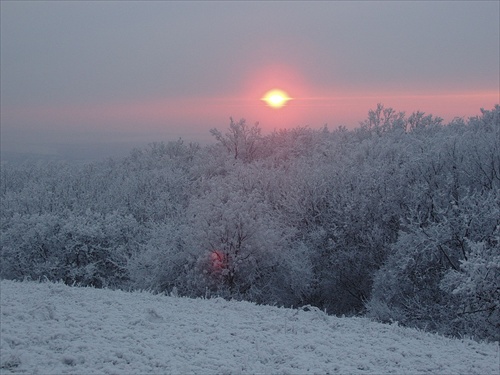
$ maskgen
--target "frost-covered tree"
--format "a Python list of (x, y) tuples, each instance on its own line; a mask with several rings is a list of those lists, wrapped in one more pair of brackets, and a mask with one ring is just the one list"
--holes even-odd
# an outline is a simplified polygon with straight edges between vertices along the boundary
[(134, 254), (141, 239), (141, 230), (133, 217), (114, 214), (102, 215), (88, 210), (84, 215), (76, 215), (69, 213), (62, 215), (47, 214), (15, 215), (8, 229), (2, 233), (2, 259), (1, 276), (10, 279), (45, 279), (64, 282), (70, 284), (91, 285), (96, 287), (111, 286), (118, 287), (126, 285), (128, 278), (126, 266), (129, 258)]
[(259, 142), (261, 138), (261, 129), (257, 123), (252, 126), (248, 126), (243, 118), (236, 123), (231, 117), (229, 128), (224, 134), (215, 128), (210, 130), (210, 132), (215, 138), (225, 149), (229, 153), (236, 159), (239, 159), (248, 162), (254, 160), (258, 154)]
[(405, 224), (396, 241), (391, 247), (392, 252), (387, 261), (375, 274), (371, 298), (367, 305), (369, 315), (383, 321), (396, 321), (411, 326), (416, 326), (451, 335), (468, 335), (480, 338), (495, 338), (500, 324), (498, 300), (498, 255), (500, 249), (498, 243), (500, 223), (500, 189), (462, 195), (458, 201), (454, 201), (452, 191), (447, 194), (451, 204), (432, 208), (432, 212), (416, 209), (413, 213), (413, 218)]
[(483, 242), (468, 242), (470, 250), (466, 259), (460, 260), (460, 270), (450, 269), (444, 276), (440, 284), (442, 290), (450, 294), (451, 304), (453, 310), (450, 324), (454, 334), (466, 334), (472, 337), (481, 338), (488, 338), (498, 341), (500, 336), (500, 229), (497, 225), (495, 237)]
[(185, 241), (180, 230), (180, 223), (172, 222), (164, 222), (162, 223), (154, 223), (148, 228), (146, 240), (140, 244), (136, 253), (129, 259), (127, 267), (132, 287), (138, 289), (159, 292), (171, 292), (176, 289), (183, 295), (192, 295), (191, 290), (188, 288), (186, 275), (189, 270), (189, 254), (185, 245)]
[(217, 180), (212, 182), (211, 188), (199, 198), (192, 200), (188, 212), (189, 223), (186, 229), (186, 236), (190, 236), (188, 242), (189, 254), (195, 263), (192, 272), (196, 274), (192, 279), (200, 293), (208, 288), (211, 292), (229, 297), (244, 298), (263, 303), (277, 303), (296, 304), (300, 302), (309, 287), (310, 269), (304, 247), (293, 241), (293, 228), (285, 226), (279, 216), (275, 216), (259, 195), (251, 192), (247, 194), (242, 189), (238, 189), (238, 182)]

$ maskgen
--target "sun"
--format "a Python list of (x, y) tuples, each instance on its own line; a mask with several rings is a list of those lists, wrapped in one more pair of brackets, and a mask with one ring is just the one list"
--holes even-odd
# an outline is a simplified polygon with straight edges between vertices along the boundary
[(286, 105), (287, 102), (292, 99), (288, 95), (285, 91), (277, 89), (274, 89), (267, 92), (266, 93), (261, 99), (267, 103), (267, 105), (273, 108), (280, 108)]

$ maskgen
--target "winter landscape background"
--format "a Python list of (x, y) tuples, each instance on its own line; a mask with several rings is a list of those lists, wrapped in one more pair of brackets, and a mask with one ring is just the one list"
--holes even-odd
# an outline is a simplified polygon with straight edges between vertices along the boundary
[(500, 323), (500, 1), (4, 1), (0, 1), (0, 292), (1, 334), (0, 373), (80, 374), (195, 373), (445, 373), (498, 374)]
[(367, 317), (450, 336), (499, 341), (500, 305), (500, 105), (466, 120), (458, 118), (445, 125), (440, 118), (418, 112), (409, 115), (378, 105), (356, 129), (313, 129), (302, 127), (262, 134), (259, 126), (233, 120), (226, 129), (212, 129), (213, 143), (205, 147), (181, 140), (154, 144), (130, 152), (129, 156), (81, 165), (61, 162), (3, 164), (1, 170), (1, 279), (61, 281), (66, 284), (128, 290), (145, 290), (182, 296), (251, 301), (260, 304), (298, 308), (309, 305), (329, 314)]

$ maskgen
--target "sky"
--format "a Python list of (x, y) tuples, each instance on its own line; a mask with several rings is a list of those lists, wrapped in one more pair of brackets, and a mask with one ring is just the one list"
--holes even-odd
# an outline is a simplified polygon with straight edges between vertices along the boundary
[[(277, 129), (304, 126), (319, 128), (326, 124), (331, 130), (339, 126), (356, 127), (378, 103), (409, 114), (418, 110), (449, 120), (479, 115), (481, 108), (490, 109), (500, 101), (500, 1), (483, 1), (155, 1), (1, 1), (0, 39), (1, 141), (2, 158), (11, 153), (103, 155), (112, 151), (153, 142), (183, 139), (187, 141), (211, 142), (210, 129), (215, 127), (222, 130), (228, 127), (230, 117), (259, 123), (265, 134)], [(279, 109), (269, 107), (261, 98), (270, 89), (283, 89), (292, 99)]]

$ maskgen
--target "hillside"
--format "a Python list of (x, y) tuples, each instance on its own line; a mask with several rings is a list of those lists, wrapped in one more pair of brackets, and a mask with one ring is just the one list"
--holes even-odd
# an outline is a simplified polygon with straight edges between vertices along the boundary
[(364, 318), (341, 318), (329, 316), (314, 308), (297, 310), (215, 299), (192, 299), (142, 293), (71, 287), (62, 284), (3, 281), (1, 283), (1, 374), (27, 373), (48, 374), (251, 374), (259, 373), (266, 374), (376, 374), (400, 373), (421, 374), (498, 374), (499, 353), (497, 345), (466, 340), (452, 339), (398, 326), (379, 324)]

